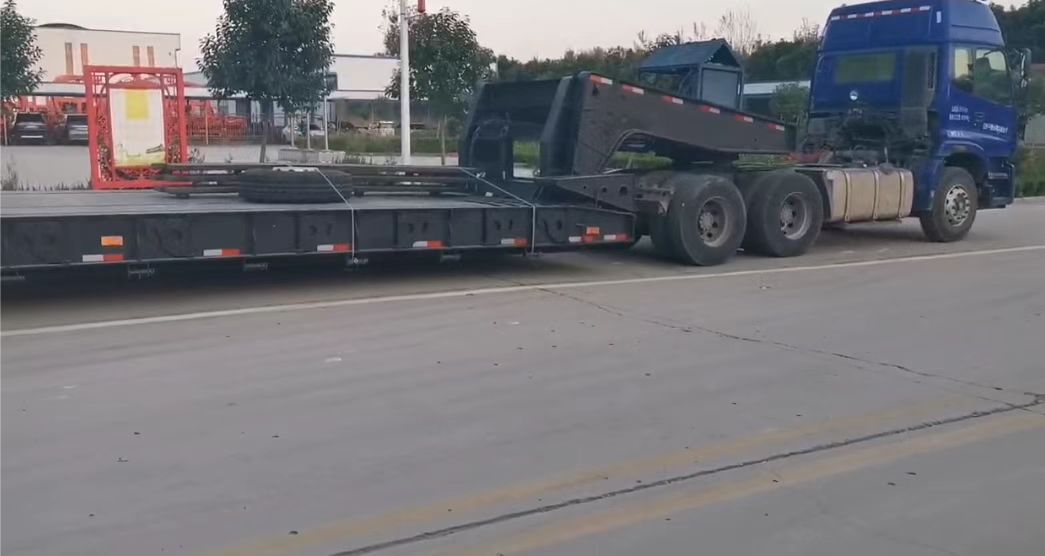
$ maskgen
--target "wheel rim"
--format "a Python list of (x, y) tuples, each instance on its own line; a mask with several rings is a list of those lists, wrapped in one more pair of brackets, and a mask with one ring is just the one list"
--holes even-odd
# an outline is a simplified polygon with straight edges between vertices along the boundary
[(781, 231), (786, 238), (792, 240), (800, 239), (809, 231), (811, 216), (808, 201), (805, 196), (799, 193), (791, 193), (784, 200), (780, 208), (780, 227)]
[(724, 200), (720, 198), (713, 198), (706, 201), (697, 213), (697, 230), (702, 242), (709, 247), (717, 247), (724, 244), (729, 235), (729, 231), (732, 224), (725, 207)]
[(945, 195), (944, 204), (944, 209), (945, 217), (949, 225), (953, 227), (959, 227), (967, 221), (971, 212), (971, 201), (966, 187), (959, 185), (955, 185), (950, 188)]

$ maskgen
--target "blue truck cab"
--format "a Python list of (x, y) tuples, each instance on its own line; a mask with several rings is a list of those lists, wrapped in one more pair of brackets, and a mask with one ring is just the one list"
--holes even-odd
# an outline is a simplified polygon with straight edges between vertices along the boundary
[(1025, 81), (1029, 58), (1026, 52), (1007, 52), (1000, 28), (988, 5), (972, 0), (891, 0), (838, 7), (830, 13), (819, 48), (811, 89), (804, 149), (808, 152), (826, 152), (825, 162), (853, 165), (891, 165), (911, 169), (915, 180), (913, 209), (931, 238), (941, 241), (957, 240), (967, 232), (977, 209), (1003, 207), (1011, 203), (1015, 193), (1013, 160), (1018, 140), (1018, 113), (1015, 102)]

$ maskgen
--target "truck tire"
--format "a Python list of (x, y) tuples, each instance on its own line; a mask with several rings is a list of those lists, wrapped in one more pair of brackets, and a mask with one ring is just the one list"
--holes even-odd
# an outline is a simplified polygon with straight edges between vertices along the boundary
[[(342, 197), (351, 197), (350, 185), (352, 177), (348, 173), (329, 169), (321, 175), (317, 172), (304, 172), (261, 170), (246, 170), (235, 181), (239, 188), (239, 194), (245, 201), (257, 203), (334, 203), (343, 202)], [(337, 189), (331, 187), (331, 182)]]
[(953, 242), (963, 239), (969, 232), (975, 220), (978, 207), (978, 195), (974, 177), (966, 170), (959, 167), (945, 167), (935, 188), (930, 212), (920, 214), (921, 227), (928, 239), (934, 242)]
[(679, 173), (668, 182), (674, 191), (666, 221), (666, 233), (674, 250), (675, 259), (686, 264), (705, 266), (719, 265), (734, 256), (744, 236), (746, 225), (746, 211), (741, 193), (729, 179), (718, 175)]
[(808, 177), (792, 171), (779, 171), (765, 174), (754, 184), (747, 206), (748, 225), (743, 243), (745, 250), (773, 257), (791, 257), (804, 254), (816, 240), (822, 227), (824, 216), (823, 198), (816, 184)]

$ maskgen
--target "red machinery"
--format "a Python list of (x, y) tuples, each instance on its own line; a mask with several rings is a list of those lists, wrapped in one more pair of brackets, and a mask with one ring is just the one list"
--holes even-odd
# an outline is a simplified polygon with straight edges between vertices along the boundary
[(169, 68), (103, 66), (86, 66), (84, 70), (86, 103), (90, 133), (89, 144), (92, 189), (145, 189), (172, 183), (157, 180), (158, 170), (153, 166), (157, 163), (182, 163), (188, 161), (188, 139), (185, 110), (185, 87), (181, 68)]
[(246, 118), (239, 116), (221, 114), (215, 107), (213, 100), (188, 100), (186, 108), (188, 119), (189, 137), (196, 143), (201, 142), (208, 144), (213, 140), (219, 141), (244, 138), (248, 132), (248, 122)]

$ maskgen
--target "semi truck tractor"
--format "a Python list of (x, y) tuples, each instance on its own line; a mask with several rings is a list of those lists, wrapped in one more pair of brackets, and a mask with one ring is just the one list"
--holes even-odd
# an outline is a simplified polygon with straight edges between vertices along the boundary
[[(3, 232), (2, 268), (6, 277), (37, 270), (113, 264), (133, 270), (173, 262), (232, 259), (251, 264), (276, 258), (340, 257), (352, 265), (378, 253), (497, 251), (534, 252), (627, 246), (648, 233), (658, 254), (685, 264), (714, 265), (728, 261), (738, 250), (778, 257), (798, 256), (809, 249), (826, 223), (918, 219), (932, 241), (958, 241), (970, 231), (978, 210), (1004, 207), (1013, 201), (1017, 114), (1014, 104), (1026, 80), (1027, 53), (1006, 51), (996, 19), (986, 5), (970, 0), (890, 0), (836, 8), (830, 13), (817, 54), (805, 127), (801, 129), (728, 105), (643, 83), (628, 82), (589, 72), (549, 80), (486, 83), (478, 87), (459, 146), (460, 167), (334, 165), (319, 167), (182, 164), (163, 167), (173, 186), (161, 192), (3, 193), (0, 215)], [(653, 153), (670, 163), (658, 170), (609, 170), (613, 157), (628, 151)], [(532, 176), (516, 176), (514, 149), (521, 142), (536, 142), (540, 154)], [(690, 83), (686, 91), (707, 89)]]

